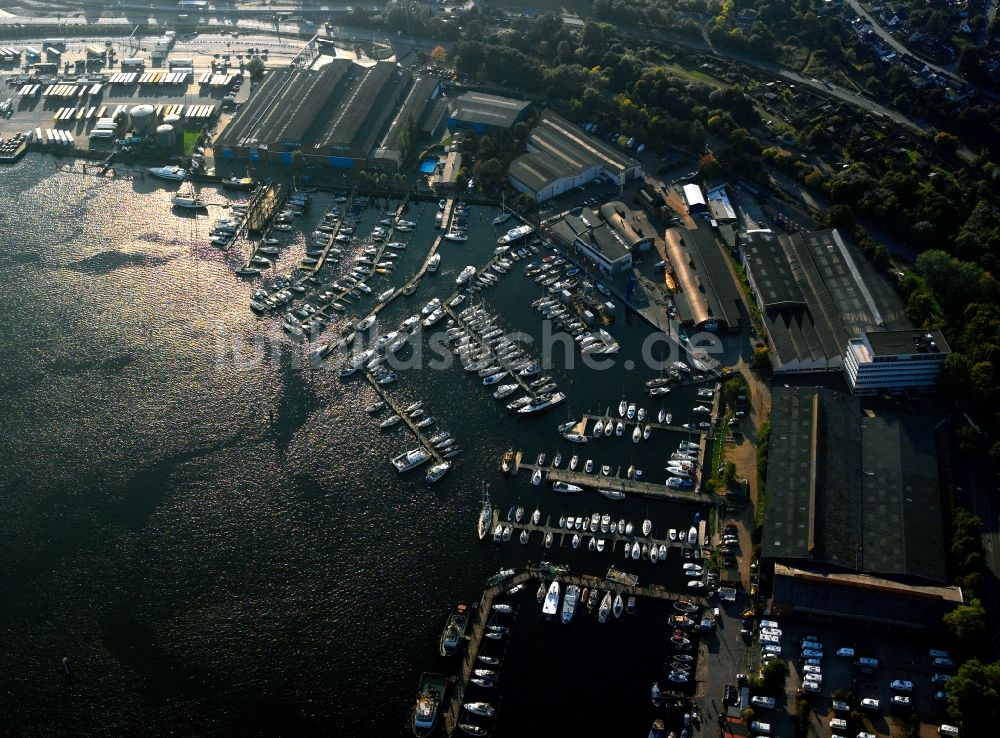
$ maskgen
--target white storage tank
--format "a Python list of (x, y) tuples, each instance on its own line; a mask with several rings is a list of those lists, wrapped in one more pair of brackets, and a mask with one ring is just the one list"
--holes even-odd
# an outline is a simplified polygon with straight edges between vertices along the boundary
[(175, 145), (176, 139), (173, 125), (164, 123), (156, 128), (156, 137), (158, 145), (165, 147), (171, 147)]
[(167, 124), (176, 125), (181, 122), (181, 116), (174, 114), (170, 114), (163, 117), (163, 122)]
[(153, 124), (155, 119), (155, 107), (149, 104), (140, 104), (131, 108), (129, 113), (132, 127), (135, 132), (140, 133), (145, 133), (149, 131)]

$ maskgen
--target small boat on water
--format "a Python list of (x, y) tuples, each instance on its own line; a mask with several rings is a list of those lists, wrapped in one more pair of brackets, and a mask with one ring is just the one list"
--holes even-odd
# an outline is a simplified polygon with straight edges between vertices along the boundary
[(494, 714), (494, 708), (489, 703), (483, 702), (471, 702), (463, 704), (463, 708), (469, 712), (478, 715), (486, 717), (492, 717)]
[(436, 728), (440, 713), (440, 709), (448, 683), (447, 677), (440, 674), (423, 673), (421, 677), (412, 720), (412, 732), (418, 738), (424, 738), (432, 734)]
[(576, 585), (569, 585), (566, 590), (561, 612), (561, 622), (568, 625), (574, 617), (576, 608), (580, 598), (580, 588)]
[(602, 599), (598, 613), (598, 621), (602, 623), (606, 622), (612, 608), (612, 603), (613, 603), (611, 591), (605, 593), (603, 600)]
[[(475, 736), (486, 736), (490, 734), (488, 730), (480, 725), (476, 725), (475, 723), (458, 723), (458, 729), (465, 733)], [(491, 683), (489, 686), (493, 686)]]
[(456, 651), (463, 641), (468, 624), (470, 613), (468, 605), (461, 601), (447, 620), (439, 642), (439, 649), (441, 656), (450, 656)]
[(582, 487), (564, 482), (558, 481), (552, 483), (552, 488), (554, 492), (565, 494), (573, 494), (582, 492)]
[(429, 483), (433, 483), (439, 480), (449, 471), (451, 464), (449, 461), (443, 461), (434, 465), (430, 468), (425, 476), (425, 481)]
[(553, 580), (549, 587), (544, 599), (542, 611), (544, 617), (548, 619), (554, 618), (558, 610), (560, 597), (560, 586), (558, 580)]
[(477, 525), (477, 532), (479, 540), (483, 540), (487, 534), (492, 520), (492, 505), (489, 496), (488, 489), (484, 483), (482, 491), (481, 509)]

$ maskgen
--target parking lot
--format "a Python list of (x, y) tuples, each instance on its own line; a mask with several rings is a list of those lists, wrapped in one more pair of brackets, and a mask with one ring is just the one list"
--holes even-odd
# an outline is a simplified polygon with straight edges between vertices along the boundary
[[(895, 633), (886, 629), (841, 626), (784, 619), (779, 621), (781, 657), (789, 664), (789, 674), (784, 695), (778, 695), (774, 709), (756, 708), (760, 720), (771, 722), (771, 735), (795, 735), (796, 698), (805, 693), (811, 706), (810, 734), (824, 738), (835, 736), (855, 738), (862, 732), (882, 736), (908, 735), (908, 725), (915, 710), (921, 722), (920, 735), (929, 738), (937, 735), (937, 726), (947, 722), (946, 703), (934, 695), (948, 688), (933, 682), (934, 674), (953, 675), (954, 668), (934, 667), (929, 650), (941, 646), (920, 635)], [(822, 654), (809, 663), (801, 655), (800, 644), (810, 635), (822, 645)], [(808, 671), (816, 672), (818, 687), (803, 690)], [(878, 667), (866, 670), (859, 668), (859, 658), (877, 659)], [(838, 649), (853, 649), (853, 655), (838, 655)], [(899, 684), (894, 689), (893, 682), (910, 682), (912, 689)], [(838, 702), (847, 702), (834, 707), (835, 692)], [(846, 725), (830, 722), (837, 719), (845, 721)], [(754, 655), (759, 658), (762, 650), (758, 647)]]

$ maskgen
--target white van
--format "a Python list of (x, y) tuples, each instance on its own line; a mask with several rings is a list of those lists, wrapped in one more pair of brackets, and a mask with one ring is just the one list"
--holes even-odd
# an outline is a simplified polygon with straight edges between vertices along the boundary
[(772, 628), (776, 629), (780, 627), (777, 621), (769, 620), (763, 620), (759, 623), (761, 628)]
[(938, 730), (939, 735), (943, 736), (947, 736), (950, 738), (957, 738), (959, 735), (959, 731), (957, 727), (952, 725), (942, 724)]
[(750, 725), (752, 731), (758, 732), (764, 734), (769, 735), (771, 731), (771, 727), (769, 723), (767, 723), (756, 721), (752, 721)]
[(759, 707), (769, 709), (773, 709), (775, 705), (775, 699), (771, 697), (759, 696), (755, 696), (751, 698), (751, 704), (755, 707)]
[(847, 729), (847, 721), (842, 718), (830, 718), (830, 725), (831, 729)]
[(877, 669), (879, 665), (879, 660), (875, 658), (864, 657), (860, 657), (857, 661), (857, 665), (860, 667), (866, 667), (872, 669)]

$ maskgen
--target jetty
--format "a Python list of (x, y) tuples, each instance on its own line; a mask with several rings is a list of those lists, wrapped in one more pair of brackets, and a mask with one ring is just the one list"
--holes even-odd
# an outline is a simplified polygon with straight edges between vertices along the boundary
[[(682, 599), (704, 608), (708, 606), (708, 600), (702, 596), (694, 596), (688, 592), (673, 592), (659, 585), (654, 584), (647, 586), (630, 585), (594, 575), (561, 573), (546, 565), (535, 565), (529, 564), (524, 571), (518, 572), (511, 578), (484, 591), (478, 607), (471, 615), (469, 629), (466, 636), (467, 644), (459, 671), (455, 678), (447, 709), (444, 714), (444, 728), (447, 736), (461, 735), (457, 728), (465, 699), (465, 693), (474, 669), (479, 667), (476, 662), (486, 630), (490, 622), (494, 601), (518, 585), (528, 585), (536, 580), (545, 581), (558, 580), (563, 586), (573, 584), (582, 587), (597, 588), (619, 593), (625, 598), (629, 596), (642, 597), (666, 601)], [(585, 611), (582, 602), (576, 616), (581, 617)], [(506, 647), (506, 639), (495, 643)]]
[[(589, 527), (578, 531), (559, 527), (552, 522), (552, 516), (546, 516), (545, 520), (536, 525), (530, 521), (530, 513), (525, 512), (526, 518), (519, 522), (502, 520), (499, 511), (494, 510), (490, 531), (494, 531), (497, 525), (510, 526), (517, 535), (523, 530), (533, 533), (538, 532), (542, 538), (537, 542), (542, 545), (547, 534), (552, 533), (552, 547), (572, 547), (571, 542), (574, 535), (581, 536), (581, 548), (586, 547), (588, 538), (603, 539), (610, 547), (610, 551), (615, 552), (620, 542), (630, 549), (633, 543), (647, 544), (658, 549), (662, 545), (669, 549), (700, 548), (704, 551), (708, 551), (709, 547), (688, 545), (685, 541), (689, 526), (677, 531), (683, 534), (684, 540), (669, 540), (669, 538), (655, 538), (651, 536), (643, 536), (641, 532), (641, 524), (632, 535), (617, 533), (590, 532)], [(637, 562), (653, 563), (647, 559), (636, 559)], [(589, 515), (585, 520), (590, 521)], [(513, 542), (513, 535), (509, 542)]]
[(583, 435), (588, 421), (606, 421), (610, 418), (613, 423), (621, 422), (625, 429), (629, 429), (624, 435), (631, 436), (630, 430), (638, 426), (641, 430), (648, 426), (654, 430), (672, 431), (682, 433), (694, 433), (703, 434), (708, 433), (710, 429), (697, 428), (691, 429), (675, 425), (660, 424), (654, 420), (650, 420), (648, 416), (642, 422), (632, 419), (611, 416), (607, 414), (597, 415), (586, 413), (581, 421), (572, 430)]
[(436, 464), (444, 460), (442, 455), (429, 441), (429, 437), (424, 433), (424, 429), (417, 427), (415, 420), (410, 418), (404, 407), (399, 406), (391, 396), (370, 372), (365, 371), (365, 375), (367, 380), (390, 409), (401, 418), (402, 422), (407, 426), (416, 437), (421, 445), (431, 454)]
[[(533, 397), (538, 397), (537, 392), (531, 387), (529, 382), (516, 371), (510, 368), (510, 362), (506, 362), (500, 359), (489, 345), (483, 341), (479, 333), (470, 327), (467, 321), (462, 318), (445, 302), (442, 309), (455, 323), (463, 328), (468, 332), (471, 341), (475, 343), (479, 350), (487, 352), (493, 362), (501, 366), (506, 372), (520, 387), (524, 391)], [(457, 293), (456, 293), (449, 297), (449, 302)], [(508, 331), (504, 331), (505, 336)]]
[(532, 476), (537, 468), (543, 472), (545, 482), (561, 481), (588, 489), (606, 489), (653, 499), (702, 504), (720, 504), (721, 500), (716, 497), (703, 494), (694, 489), (684, 490), (671, 488), (663, 484), (628, 479), (557, 468), (547, 465), (539, 465), (523, 461), (523, 452), (519, 451), (515, 454), (514, 473), (526, 471)]

